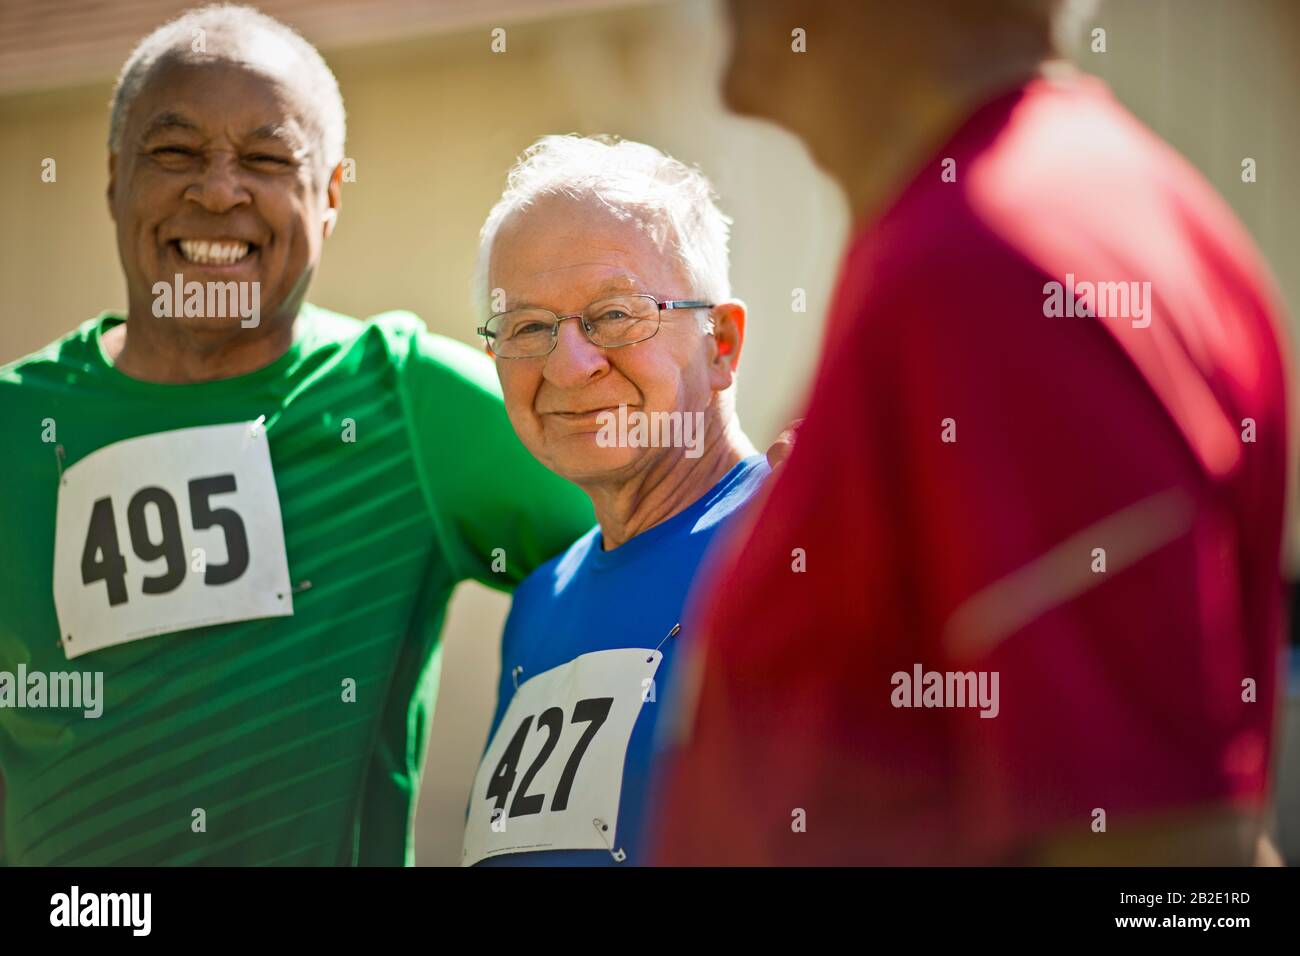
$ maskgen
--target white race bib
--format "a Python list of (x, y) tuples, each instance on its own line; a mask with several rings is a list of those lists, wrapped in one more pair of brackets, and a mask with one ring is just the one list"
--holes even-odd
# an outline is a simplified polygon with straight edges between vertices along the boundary
[(126, 440), (98, 449), (62, 473), (57, 504), (53, 589), (63, 648), (69, 659), (100, 649), (167, 632), (256, 618), (292, 615), (293, 606), (279, 503), (265, 430), (260, 421), (173, 430)]
[(601, 849), (615, 852), (617, 823), (625, 757), (632, 731), (644, 701), (652, 698), (653, 680), (663, 654), (641, 647), (591, 652), (529, 679), (518, 687), (480, 765), (471, 795), (462, 859), (463, 866), (500, 854), (548, 850)]

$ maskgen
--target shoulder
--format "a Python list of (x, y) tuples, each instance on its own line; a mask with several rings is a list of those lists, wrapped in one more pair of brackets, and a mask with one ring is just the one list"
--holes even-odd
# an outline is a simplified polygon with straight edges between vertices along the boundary
[(771, 473), (771, 468), (763, 454), (756, 454), (745, 460), (692, 527), (692, 533), (708, 532), (736, 520), (751, 508), (758, 493)]
[(599, 547), (599, 526), (594, 526), (562, 553), (540, 565), (521, 582), (514, 592), (510, 609), (503, 632), (500, 651), (503, 661), (516, 653), (522, 644), (527, 645), (535, 639), (535, 635), (547, 632), (549, 623), (557, 616), (565, 617), (563, 609), (577, 574), (594, 547)]
[(380, 353), (392, 364), (402, 364), (406, 360), (411, 337), (424, 328), (420, 319), (412, 313), (404, 311), (384, 312), (366, 319), (359, 319), (310, 304), (304, 304), (299, 317), (300, 335), (312, 353), (329, 352), (344, 354), (351, 352)]
[(103, 364), (98, 358), (94, 337), (95, 330), (106, 314), (90, 320), (51, 343), (21, 358), (0, 367), (0, 426), (7, 431), (11, 428), (29, 427), (33, 417), (38, 421), (43, 417), (52, 416), (67, 398), (81, 389), (102, 370)]
[(356, 319), (315, 306), (305, 306), (303, 313), (312, 353), (318, 356), (333, 355), (336, 361), (352, 360), (370, 366), (377, 361), (392, 371), (407, 390), (422, 402), (431, 397), (443, 401), (479, 397), (499, 405), (499, 385), (490, 358), (470, 346), (445, 336), (429, 332), (424, 322), (418, 315), (406, 310), (385, 311), (363, 319)]
[(494, 367), (486, 354), (464, 343), (446, 336), (430, 332), (418, 316), (408, 311), (398, 310), (377, 314), (360, 323), (362, 333), (379, 342), (412, 377), (439, 380), (495, 394), (499, 391)]
[(13, 387), (23, 385), (34, 385), (45, 379), (62, 374), (58, 370), (71, 371), (86, 368), (94, 342), (94, 330), (110, 313), (104, 313), (85, 322), (49, 344), (25, 356), (0, 366), (0, 387)]
[(538, 602), (553, 602), (561, 599), (574, 583), (580, 571), (594, 551), (600, 547), (600, 529), (598, 525), (592, 527), (564, 551), (540, 565), (523, 580), (515, 592), (511, 615), (513, 619), (516, 610)]

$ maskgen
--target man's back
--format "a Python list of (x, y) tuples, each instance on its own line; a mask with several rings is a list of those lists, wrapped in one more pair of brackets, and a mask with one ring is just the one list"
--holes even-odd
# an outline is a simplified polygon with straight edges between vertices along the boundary
[[(926, 165), (881, 220), (857, 238), (844, 265), (823, 359), (798, 446), (725, 576), (708, 619), (709, 657), (693, 732), (666, 809), (668, 861), (923, 863), (1010, 859), (1043, 839), (1133, 827), (1163, 812), (1220, 803), (1257, 807), (1267, 792), (1281, 620), (1279, 565), (1286, 464), (1284, 376), (1266, 277), (1242, 229), (1188, 165), (1142, 128), (1092, 80), (1039, 82), (985, 105)], [(756, 794), (748, 813), (720, 795), (739, 789)], [(790, 827), (793, 810), (806, 811), (806, 833)]]

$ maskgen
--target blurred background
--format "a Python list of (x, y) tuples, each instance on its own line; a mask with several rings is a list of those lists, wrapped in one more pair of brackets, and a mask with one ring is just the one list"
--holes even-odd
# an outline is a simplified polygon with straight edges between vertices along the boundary
[[(539, 135), (558, 132), (611, 133), (647, 142), (704, 169), (734, 219), (732, 287), (752, 308), (738, 395), (741, 420), (761, 448), (797, 413), (816, 353), (848, 217), (840, 197), (793, 138), (773, 127), (727, 115), (715, 89), (727, 38), (720, 5), (704, 0), (266, 0), (253, 5), (295, 27), (320, 48), (338, 76), (349, 115), (347, 156), (355, 161), (356, 180), (343, 185), (343, 211), (309, 298), (320, 305), (360, 317), (396, 307), (414, 310), (433, 331), (473, 343), (470, 283), (478, 231), (514, 158)], [(115, 74), (137, 39), (193, 4), (160, 0), (0, 0), (0, 343), (0, 365), (35, 350), (103, 309), (125, 307), (125, 293), (105, 201), (107, 102)], [(1192, 161), (1234, 208), (1271, 264), (1294, 325), (1300, 303), (1300, 4), (1293, 0), (1104, 0), (1077, 43), (1075, 59), (1082, 68), (1106, 79), (1123, 102)], [(508, 599), (477, 585), (463, 585), (453, 601), (445, 634), (442, 680), (417, 819), (417, 860), (423, 864), (457, 864), (466, 799), (494, 707), (499, 639)], [(1290, 861), (1300, 862), (1300, 676), (1293, 662), (1279, 800), (1283, 847)], [(1257, 182), (1242, 183), (1240, 164), (1249, 156), (1257, 163)], [(41, 163), (57, 161), (57, 183), (41, 182)], [(1105, 52), (1093, 52), (1093, 27), (1105, 29)], [(505, 52), (493, 52), (493, 30), (504, 29)], [(800, 289), (807, 310), (793, 310)]]

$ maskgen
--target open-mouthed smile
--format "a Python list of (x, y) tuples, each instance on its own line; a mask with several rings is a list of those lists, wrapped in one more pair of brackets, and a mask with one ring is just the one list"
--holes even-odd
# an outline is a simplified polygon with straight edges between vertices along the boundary
[(231, 266), (241, 262), (257, 251), (258, 246), (241, 240), (221, 239), (215, 240), (182, 238), (173, 240), (169, 243), (182, 259), (193, 264), (208, 266)]

